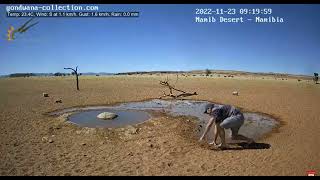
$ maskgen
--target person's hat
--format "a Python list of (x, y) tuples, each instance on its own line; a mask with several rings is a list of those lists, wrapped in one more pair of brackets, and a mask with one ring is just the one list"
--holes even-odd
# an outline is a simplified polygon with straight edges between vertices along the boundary
[(210, 103), (205, 106), (205, 110), (204, 113), (207, 113), (207, 109), (213, 109), (215, 105), (216, 104)]

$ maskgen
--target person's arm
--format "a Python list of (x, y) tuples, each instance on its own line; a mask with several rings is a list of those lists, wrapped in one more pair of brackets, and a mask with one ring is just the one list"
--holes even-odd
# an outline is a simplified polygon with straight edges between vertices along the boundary
[(214, 118), (210, 118), (206, 126), (205, 130), (203, 134), (200, 138), (199, 141), (202, 141), (207, 134), (209, 130), (213, 124), (214, 122)]
[(211, 145), (215, 145), (216, 147), (217, 143), (217, 139), (219, 134), (218, 128), (217, 130), (217, 125), (215, 122), (214, 125), (215, 127), (213, 136), (214, 138), (213, 142), (209, 143)]
[(215, 122), (215, 126), (214, 139), (214, 144), (218, 144), (216, 143), (219, 133), (219, 132), (217, 128), (217, 124)]

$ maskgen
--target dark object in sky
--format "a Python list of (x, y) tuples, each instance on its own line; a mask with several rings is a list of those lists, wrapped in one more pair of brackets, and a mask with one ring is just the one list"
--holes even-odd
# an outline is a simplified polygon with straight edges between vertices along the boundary
[(26, 22), (20, 27), (17, 29), (15, 31), (13, 26), (10, 26), (10, 29), (9, 27), (7, 37), (8, 41), (14, 40), (15, 38), (15, 33), (24, 33), (29, 29), (39, 23), (39, 22), (34, 23), (28, 26), (27, 25), (35, 18), (32, 18)]
[(20, 33), (24, 33), (30, 28), (34, 26), (40, 22), (38, 22), (34, 23), (28, 26), (26, 25), (28, 24), (35, 18), (32, 18), (29, 20), (16, 30), (16, 31)]

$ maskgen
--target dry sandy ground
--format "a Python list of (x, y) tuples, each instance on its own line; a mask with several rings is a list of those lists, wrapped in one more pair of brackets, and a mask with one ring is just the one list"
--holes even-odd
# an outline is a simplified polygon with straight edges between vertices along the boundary
[[(93, 130), (80, 128), (53, 117), (44, 116), (44, 113), (55, 110), (74, 106), (108, 104), (132, 101), (138, 101), (157, 97), (162, 94), (162, 88), (158, 83), (159, 77), (154, 76), (150, 77), (143, 76), (135, 77), (124, 76), (120, 77), (80, 77), (80, 92), (75, 91), (74, 80), (69, 77), (53, 78), (30, 78), (0, 79), (0, 141), (0, 175), (7, 175), (306, 175), (306, 171), (312, 169), (320, 172), (320, 110), (320, 85), (316, 85), (310, 82), (293, 80), (283, 81), (249, 78), (214, 78), (196, 77), (180, 78), (177, 84), (178, 88), (187, 89), (191, 92), (197, 91), (199, 95), (192, 98), (234, 105), (249, 111), (257, 111), (273, 115), (285, 123), (277, 132), (259, 141), (270, 144), (271, 149), (255, 150), (233, 150), (217, 151), (198, 143), (195, 134), (196, 125), (194, 121), (186, 117), (158, 117), (139, 126), (141, 130), (135, 135), (125, 135), (122, 129), (99, 129)], [(43, 136), (52, 139), (52, 143), (42, 141)], [(234, 89), (240, 92), (239, 96), (231, 96)], [(46, 98), (42, 97), (42, 92), (48, 92), (50, 97)], [(55, 100), (62, 98), (62, 104), (56, 104)]]

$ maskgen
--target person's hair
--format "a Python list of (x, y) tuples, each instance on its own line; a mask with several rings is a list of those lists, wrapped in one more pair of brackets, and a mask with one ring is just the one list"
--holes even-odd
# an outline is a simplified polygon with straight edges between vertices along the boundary
[(204, 113), (207, 113), (208, 108), (209, 109), (213, 109), (215, 105), (214, 103), (210, 103), (206, 105)]

